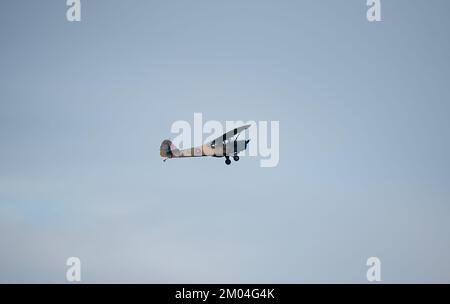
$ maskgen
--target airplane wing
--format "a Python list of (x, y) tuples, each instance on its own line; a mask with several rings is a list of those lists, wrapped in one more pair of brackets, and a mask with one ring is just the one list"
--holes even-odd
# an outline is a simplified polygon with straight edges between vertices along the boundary
[(221, 143), (223, 143), (225, 140), (230, 139), (234, 136), (247, 129), (252, 125), (248, 124), (237, 128), (235, 128), (225, 133), (221, 136), (213, 140), (216, 144)]

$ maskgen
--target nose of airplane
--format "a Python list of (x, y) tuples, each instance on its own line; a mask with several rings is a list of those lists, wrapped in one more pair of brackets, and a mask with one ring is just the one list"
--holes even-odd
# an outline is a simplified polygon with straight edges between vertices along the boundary
[(250, 141), (250, 139), (249, 139), (245, 141), (245, 148), (247, 148), (247, 146)]

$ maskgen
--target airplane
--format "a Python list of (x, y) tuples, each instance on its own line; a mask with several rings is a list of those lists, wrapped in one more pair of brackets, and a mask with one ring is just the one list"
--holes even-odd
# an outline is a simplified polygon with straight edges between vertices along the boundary
[[(216, 157), (225, 157), (225, 165), (231, 165), (230, 155), (235, 161), (239, 161), (238, 153), (247, 149), (250, 140), (237, 140), (241, 132), (249, 128), (251, 125), (245, 125), (240, 127), (236, 128), (209, 142), (200, 146), (186, 149), (180, 150), (169, 140), (165, 140), (161, 143), (160, 150), (160, 155), (164, 158), (164, 162), (168, 159), (174, 158), (195, 157), (203, 157), (207, 156)], [(233, 140), (232, 140), (234, 136), (236, 138)]]

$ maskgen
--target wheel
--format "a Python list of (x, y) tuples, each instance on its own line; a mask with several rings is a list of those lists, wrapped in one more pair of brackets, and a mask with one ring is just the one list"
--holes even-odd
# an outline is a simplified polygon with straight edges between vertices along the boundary
[(226, 165), (230, 165), (231, 163), (231, 161), (228, 157), (225, 161)]
[(239, 161), (240, 157), (239, 159), (239, 156), (236, 155), (233, 157), (234, 161)]

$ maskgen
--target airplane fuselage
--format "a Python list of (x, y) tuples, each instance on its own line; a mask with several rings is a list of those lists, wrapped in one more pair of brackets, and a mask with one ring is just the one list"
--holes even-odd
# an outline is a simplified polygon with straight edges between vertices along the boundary
[(248, 141), (244, 140), (238, 140), (236, 141), (231, 141), (225, 144), (216, 144), (218, 145), (205, 144), (201, 146), (181, 150), (177, 153), (174, 153), (173, 158), (181, 157), (191, 157), (210, 156), (215, 157), (234, 156), (243, 151), (247, 148)]

